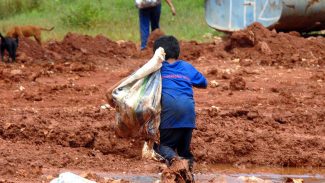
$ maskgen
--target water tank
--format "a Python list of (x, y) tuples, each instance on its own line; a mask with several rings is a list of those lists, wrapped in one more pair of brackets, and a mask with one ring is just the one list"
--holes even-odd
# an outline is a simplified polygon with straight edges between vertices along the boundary
[(243, 29), (254, 22), (259, 22), (266, 27), (272, 29), (274, 28), (280, 31), (293, 31), (305, 32), (325, 29), (325, 0), (205, 0), (205, 18), (208, 25), (215, 29), (229, 32)]

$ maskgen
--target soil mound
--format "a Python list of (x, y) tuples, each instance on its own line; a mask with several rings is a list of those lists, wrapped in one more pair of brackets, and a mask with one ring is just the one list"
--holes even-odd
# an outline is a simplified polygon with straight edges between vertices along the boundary
[(243, 59), (248, 58), (253, 59), (256, 63), (264, 65), (281, 65), (291, 67), (295, 65), (311, 66), (324, 65), (325, 56), (325, 49), (324, 51), (325, 43), (324, 38), (318, 37), (305, 38), (301, 37), (299, 33), (295, 32), (285, 33), (277, 33), (277, 32), (268, 30), (259, 23), (255, 23), (241, 31), (234, 32), (229, 38), (229, 39), (225, 45), (225, 50), (232, 54), (234, 57)]
[(64, 38), (62, 42), (52, 42), (47, 45), (47, 49), (58, 54), (65, 59), (71, 59), (71, 57), (75, 59), (85, 59), (89, 56), (106, 57), (120, 57), (124, 58), (132, 56), (136, 53), (136, 48), (135, 44), (129, 42), (123, 41), (119, 42), (115, 42), (107, 38), (102, 35), (97, 35), (96, 37), (92, 37), (87, 35), (83, 35), (72, 33), (68, 33)]
[(19, 41), (19, 45), (17, 50), (18, 54), (18, 59), (22, 60), (26, 60), (30, 58), (37, 59), (43, 59), (44, 57), (45, 50), (43, 49), (41, 45), (40, 45), (34, 40), (27, 38), (20, 38)]
[(156, 30), (152, 31), (148, 39), (147, 46), (149, 48), (153, 48), (154, 41), (160, 37), (165, 35), (165, 33), (160, 29), (154, 29)]
[[(294, 66), (314, 66), (325, 65), (325, 42), (323, 37), (313, 37), (307, 38), (301, 37), (299, 33), (295, 32), (285, 33), (279, 33), (267, 29), (258, 23), (255, 23), (243, 30), (232, 33), (226, 41), (222, 41), (207, 43), (199, 43), (195, 41), (180, 41), (181, 53), (180, 58), (185, 60), (199, 62), (203, 59), (209, 60), (214, 58), (225, 59), (239, 59), (241, 60), (248, 59), (252, 60), (252, 64), (293, 67)], [(68, 33), (62, 41), (52, 41), (45, 43), (43, 47), (32, 39), (22, 38), (18, 50), (18, 60), (26, 61), (38, 59), (47, 60), (91, 60), (95, 58), (110, 58), (114, 59), (137, 58), (147, 58), (151, 56), (151, 49), (145, 51), (140, 53), (137, 49), (136, 44), (128, 41), (113, 41), (101, 35), (93, 37), (91, 36), (72, 33)], [(165, 34), (159, 28), (150, 35), (148, 42), (148, 48), (152, 47), (154, 40)]]
[(246, 29), (242, 31), (238, 31), (233, 33), (230, 38), (230, 43), (226, 49), (232, 49), (238, 47), (252, 47), (256, 45), (260, 42), (263, 41), (264, 38), (268, 38), (271, 36), (277, 34), (273, 32), (271, 32), (260, 24), (259, 23), (255, 23)]
[(101, 35), (93, 37), (87, 35), (83, 35), (71, 33), (68, 33), (62, 41), (51, 41), (44, 44), (44, 46), (39, 45), (36, 41), (26, 38), (21, 38), (18, 49), (18, 60), (25, 62), (33, 60), (89, 60), (89, 57), (122, 58), (128, 58), (137, 54), (137, 49), (135, 44), (131, 42), (127, 41), (119, 41), (115, 42)]

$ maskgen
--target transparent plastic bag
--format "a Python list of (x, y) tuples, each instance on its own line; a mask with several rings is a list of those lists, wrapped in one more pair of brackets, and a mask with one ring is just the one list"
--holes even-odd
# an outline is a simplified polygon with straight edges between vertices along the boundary
[(160, 116), (161, 108), (160, 104), (161, 94), (161, 78), (160, 69), (162, 65), (161, 63), (164, 58), (164, 52), (163, 48), (158, 48), (153, 56), (145, 65), (129, 76), (117, 87), (113, 90), (112, 94), (114, 102), (116, 105), (116, 131), (119, 136), (124, 137), (133, 136), (140, 133), (147, 139), (153, 139), (157, 140), (159, 135)]

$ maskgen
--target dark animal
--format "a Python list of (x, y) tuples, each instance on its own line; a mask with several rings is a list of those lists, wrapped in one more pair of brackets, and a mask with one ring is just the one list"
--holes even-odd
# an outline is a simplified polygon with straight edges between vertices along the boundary
[(16, 59), (16, 52), (18, 45), (18, 38), (3, 37), (1, 33), (0, 32), (1, 41), (0, 52), (2, 61), (4, 61), (4, 53), (6, 49), (8, 53), (8, 63), (10, 59), (10, 57), (13, 63)]

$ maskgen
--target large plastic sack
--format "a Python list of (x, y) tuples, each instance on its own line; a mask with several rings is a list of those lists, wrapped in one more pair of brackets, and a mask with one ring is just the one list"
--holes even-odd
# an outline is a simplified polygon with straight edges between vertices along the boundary
[(141, 135), (152, 140), (158, 138), (159, 132), (161, 105), (160, 106), (161, 94), (161, 75), (160, 70), (165, 53), (163, 48), (158, 48), (152, 58), (148, 62), (135, 72), (129, 76), (117, 87), (113, 90), (112, 94), (114, 102), (116, 105), (116, 131), (119, 136), (124, 137), (132, 136), (141, 133)]

